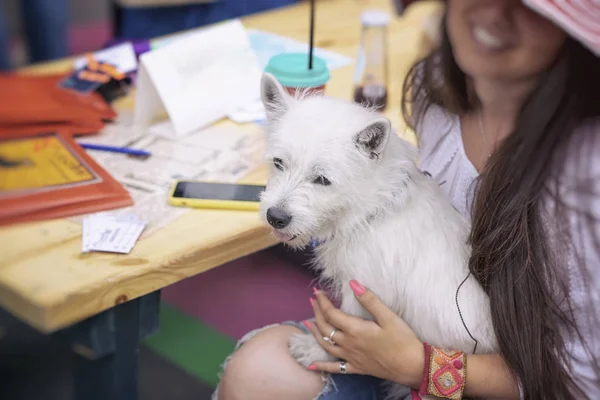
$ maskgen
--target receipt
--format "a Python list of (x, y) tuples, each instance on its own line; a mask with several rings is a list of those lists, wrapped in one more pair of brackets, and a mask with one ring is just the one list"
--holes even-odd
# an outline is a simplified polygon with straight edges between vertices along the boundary
[(82, 253), (94, 251), (126, 254), (130, 253), (145, 228), (146, 223), (131, 215), (115, 215), (107, 213), (97, 213), (86, 216), (83, 220), (82, 225), (83, 232), (82, 235)]

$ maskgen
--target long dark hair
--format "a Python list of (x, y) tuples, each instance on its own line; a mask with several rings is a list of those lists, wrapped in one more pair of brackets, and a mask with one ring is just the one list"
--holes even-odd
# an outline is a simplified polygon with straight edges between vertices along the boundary
[[(469, 240), (473, 250), (468, 266), (489, 296), (492, 316), (501, 354), (520, 383), (526, 399), (564, 399), (585, 397), (575, 383), (569, 366), (571, 358), (566, 349), (567, 340), (573, 338), (585, 342), (574, 321), (569, 288), (567, 260), (557, 249), (572, 250), (574, 237), (565, 211), (573, 211), (558, 194), (562, 166), (567, 160), (566, 151), (579, 127), (589, 121), (600, 122), (600, 60), (575, 40), (568, 39), (554, 64), (548, 69), (519, 112), (514, 129), (492, 156), (476, 183), (476, 194), (472, 209), (472, 230)], [(457, 115), (464, 115), (477, 109), (477, 100), (469, 89), (468, 80), (454, 59), (444, 22), (441, 44), (434, 52), (415, 64), (405, 80), (402, 107), (405, 120), (414, 130), (430, 106), (435, 105)], [(587, 210), (584, 229), (593, 232), (592, 225), (598, 222)], [(588, 273), (581, 254), (575, 256), (582, 273)], [(595, 250), (600, 253), (600, 242), (594, 237)], [(595, 358), (596, 377), (600, 376), (598, 362)], [(546, 207), (546, 199), (552, 199), (552, 207)], [(583, 178), (587, 171), (583, 167), (579, 172)]]

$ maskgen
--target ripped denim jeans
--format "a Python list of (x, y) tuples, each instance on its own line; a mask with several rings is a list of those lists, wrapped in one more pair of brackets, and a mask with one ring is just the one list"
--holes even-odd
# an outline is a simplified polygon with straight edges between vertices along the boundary
[[(314, 400), (377, 400), (386, 398), (383, 388), (383, 380), (371, 376), (359, 375), (354, 375), (330, 374), (327, 379), (327, 383), (321, 393)], [(289, 321), (281, 324), (272, 325), (257, 329), (248, 333), (237, 343), (236, 350), (246, 342), (262, 331), (278, 325), (294, 326), (304, 332), (309, 333), (308, 329), (300, 322)], [(394, 400), (412, 400), (411, 390), (408, 387), (405, 395), (396, 396)], [(213, 394), (212, 400), (218, 400), (218, 387)], [(223, 368), (226, 368), (227, 363), (231, 357), (230, 355), (224, 362)]]

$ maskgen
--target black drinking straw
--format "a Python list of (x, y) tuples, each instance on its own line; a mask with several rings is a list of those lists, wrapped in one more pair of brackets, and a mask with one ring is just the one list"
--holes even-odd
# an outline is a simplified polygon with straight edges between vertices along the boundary
[(308, 65), (309, 70), (312, 70), (313, 66), (313, 58), (314, 36), (314, 31), (315, 9), (315, 0), (311, 0), (310, 3), (310, 25), (309, 48), (309, 67)]

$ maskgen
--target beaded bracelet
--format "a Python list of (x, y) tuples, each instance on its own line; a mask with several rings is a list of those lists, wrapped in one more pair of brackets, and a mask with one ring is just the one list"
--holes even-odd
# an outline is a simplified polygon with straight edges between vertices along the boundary
[(420, 392), (421, 396), (428, 394), (436, 397), (457, 400), (462, 400), (466, 378), (466, 357), (465, 353), (459, 351), (443, 350), (431, 345), (424, 343), (425, 355), (425, 364), (422, 382)]

